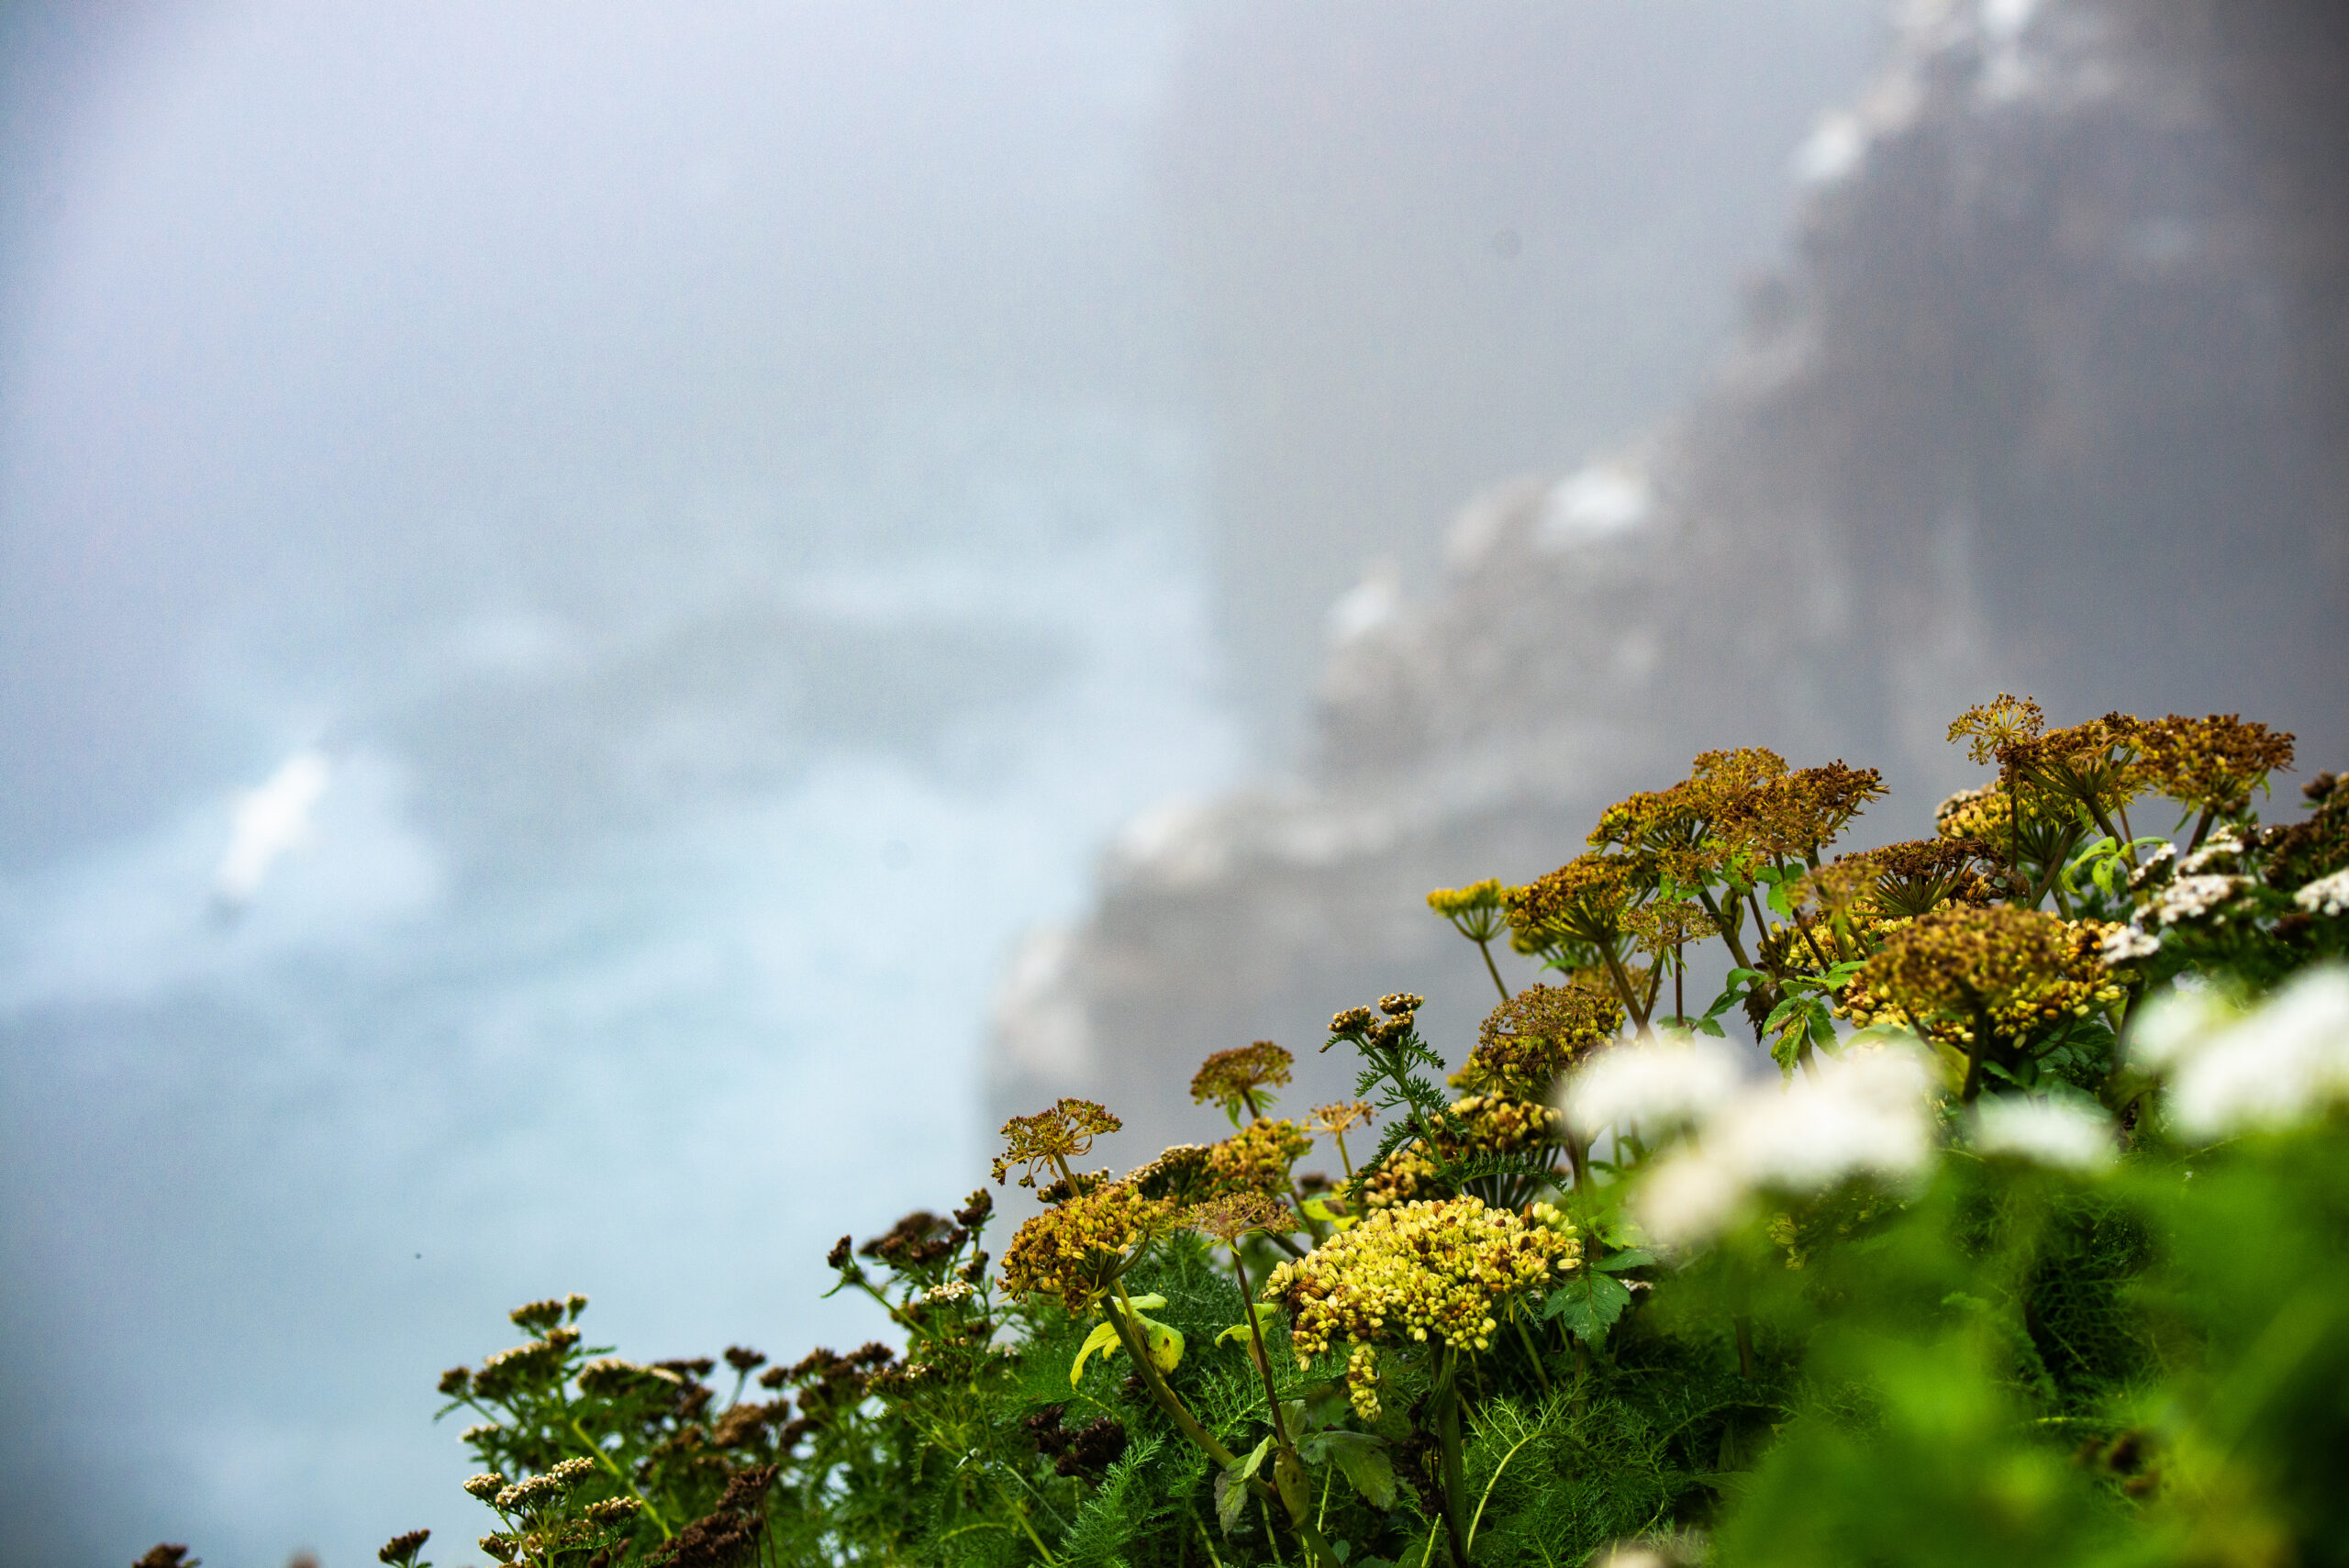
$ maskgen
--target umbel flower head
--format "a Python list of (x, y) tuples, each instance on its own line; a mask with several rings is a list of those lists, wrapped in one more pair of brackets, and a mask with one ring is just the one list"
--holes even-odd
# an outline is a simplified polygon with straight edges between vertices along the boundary
[(1661, 791), (1640, 792), (1605, 809), (1586, 842), (1594, 849), (1615, 849), (1653, 859), (1663, 881), (1679, 889), (1697, 889), (1720, 878), (1734, 848), (1720, 828), (1739, 814), (1753, 793), (1787, 774), (1787, 763), (1777, 753), (1760, 747), (1703, 752), (1693, 761), (1689, 778)]
[(2019, 737), (1998, 748), (1997, 756), (2002, 767), (2047, 795), (2068, 802), (2104, 824), (2153, 782), (2139, 762), (2146, 726), (2132, 716), (2114, 712), (2080, 724), (2038, 735)]
[(1968, 759), (1978, 764), (1998, 761), (2002, 751), (2041, 736), (2044, 722), (2044, 710), (2034, 699), (2001, 693), (1990, 702), (1969, 708), (1950, 725), (1946, 738), (1950, 743), (1969, 740)]
[(2266, 788), (2270, 773), (2289, 769), (2294, 757), (2294, 736), (2230, 714), (2197, 719), (2176, 715), (2143, 724), (2139, 732), (2144, 771), (2152, 788), (2190, 808), (2219, 817), (2234, 817), (2247, 809), (2252, 793)]
[(1887, 795), (1877, 769), (1852, 769), (1840, 761), (1823, 766), (1800, 770), (1755, 784), (1725, 806), (1721, 829), (1736, 845), (1765, 856), (1794, 858), (1812, 862), (1869, 803)]
[[(1436, 1151), (1444, 1162), (1456, 1162), (1480, 1156), (1532, 1151), (1559, 1141), (1560, 1123), (1555, 1108), (1538, 1098), (1518, 1099), (1489, 1094), (1465, 1095), (1449, 1106), (1435, 1129)], [(1408, 1204), (1438, 1177), (1442, 1167), (1419, 1138), (1407, 1140), (1361, 1173), (1360, 1196), (1366, 1207), (1380, 1209)]]
[(1611, 950), (1619, 941), (1630, 912), (1653, 889), (1656, 868), (1651, 858), (1624, 852), (1593, 851), (1508, 894), (1508, 924), (1522, 936), (1537, 940), (1563, 940)]
[(1133, 1181), (1104, 1184), (1028, 1219), (1016, 1232), (1000, 1266), (1005, 1291), (1016, 1297), (1056, 1296), (1071, 1314), (1081, 1314), (1096, 1304), (1144, 1246), (1174, 1227), (1177, 1205), (1166, 1198), (1147, 1196)]
[(1542, 1100), (1564, 1070), (1616, 1038), (1624, 1018), (1620, 1004), (1609, 993), (1589, 984), (1548, 985), (1529, 985), (1496, 1007), (1480, 1027), (1477, 1046), (1450, 1081), (1464, 1091), (1517, 1100)]
[(1488, 941), (1506, 927), (1504, 906), (1508, 889), (1497, 879), (1486, 879), (1457, 889), (1436, 889), (1427, 894), (1426, 902), (1431, 909), (1449, 919), (1470, 940)]
[(1881, 950), (1849, 984), (1842, 1000), (1855, 1022), (1900, 1021), (1929, 1028), (1945, 1039), (1971, 1041), (1981, 1022), (2009, 1040), (2113, 1000), (2119, 993), (2103, 962), (2100, 951), (2114, 928), (2093, 920), (2067, 923), (2043, 912), (1996, 905), (1940, 908), (1887, 934)]
[(1088, 1152), (1096, 1136), (1119, 1130), (1122, 1122), (1096, 1101), (1064, 1096), (1047, 1111), (1009, 1118), (1001, 1129), (1006, 1148), (992, 1162), (993, 1178), (1000, 1186), (1014, 1165), (1025, 1167), (1019, 1184), (1033, 1188), (1039, 1166), (1064, 1166)]
[(1257, 1231), (1293, 1232), (1297, 1227), (1293, 1215), (1285, 1205), (1263, 1192), (1243, 1192), (1217, 1196), (1190, 1208), (1185, 1216), (1185, 1225), (1229, 1245), (1243, 1235)]
[(1976, 839), (1954, 836), (1923, 840), (1908, 840), (1837, 857), (1832, 867), (1850, 867), (1865, 882), (1857, 900), (1863, 913), (1891, 919), (1914, 918), (1954, 898), (1975, 903), (1984, 902), (1985, 887), (1976, 863), (1994, 858), (1988, 845)]
[(1312, 1149), (1312, 1140), (1292, 1120), (1281, 1118), (1255, 1121), (1231, 1137), (1208, 1146), (1203, 1173), (1208, 1195), (1283, 1191), (1287, 1185), (1291, 1165)]
[[(1479, 1351), (1488, 1348), (1500, 1315), (1519, 1295), (1543, 1285), (1554, 1271), (1578, 1262), (1581, 1245), (1570, 1229), (1527, 1223), (1510, 1211), (1489, 1208), (1472, 1195), (1377, 1210), (1359, 1226), (1330, 1238), (1302, 1260), (1282, 1263), (1268, 1276), (1263, 1296), (1283, 1303), (1293, 1317), (1292, 1346), (1302, 1367), (1341, 1338), (1361, 1344), (1434, 1342), (1455, 1351)], [(1366, 1391), (1349, 1368), (1358, 1404)]]
[(1243, 1111), (1252, 1117), (1259, 1115), (1268, 1095), (1263, 1091), (1291, 1083), (1294, 1057), (1286, 1050), (1271, 1040), (1259, 1040), (1248, 1046), (1219, 1051), (1208, 1056), (1192, 1079), (1190, 1089), (1194, 1104), (1213, 1101), (1236, 1119)]

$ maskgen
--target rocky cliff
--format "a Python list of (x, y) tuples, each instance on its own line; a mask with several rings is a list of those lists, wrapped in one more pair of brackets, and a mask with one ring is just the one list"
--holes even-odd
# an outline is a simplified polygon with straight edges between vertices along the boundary
[[(1096, 911), (1079, 928), (1035, 934), (1005, 982), (989, 1080), (996, 1115), (1074, 1091), (1125, 1113), (1133, 1147), (1210, 1130), (1181, 1089), (1205, 1052), (1262, 1037), (1317, 1046), (1331, 1009), (1401, 987), (1427, 993), (1431, 1038), (1462, 1040), (1490, 999), (1474, 953), (1420, 905), (1424, 890), (1491, 874), (1521, 881), (1571, 856), (1604, 802), (1675, 779), (1706, 746), (1767, 743), (1800, 764), (1836, 758), (1883, 766), (1897, 793), (1866, 825), (1885, 837), (1913, 829), (1965, 770), (1940, 734), (1951, 714), (1998, 687), (2035, 692), (2065, 721), (2105, 710), (2239, 710), (2297, 728), (2312, 764), (2349, 753), (2349, 11), (2329, 0), (1971, 0), (1909, 6), (1888, 64), (1861, 103), (1823, 121), (1798, 160), (1808, 186), (1789, 264), (1750, 293), (1739, 347), (1677, 418), (1609, 461), (1499, 485), (1460, 512), (1438, 581), (1367, 580), (1332, 609), (1313, 758), (1299, 778), (1161, 811), (1134, 825), (1105, 862)], [(1345, 1065), (1305, 1051), (1298, 1104), (1348, 1089)]]

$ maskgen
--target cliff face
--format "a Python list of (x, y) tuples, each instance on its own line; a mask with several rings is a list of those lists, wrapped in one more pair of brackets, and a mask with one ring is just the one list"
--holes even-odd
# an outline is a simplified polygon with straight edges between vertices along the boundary
[[(1698, 749), (1767, 743), (1800, 764), (1836, 758), (1883, 766), (1896, 795), (1862, 830), (1911, 832), (1966, 770), (1941, 734), (1953, 713), (1998, 688), (2033, 691), (2062, 721), (2105, 710), (2240, 710), (2297, 729), (2310, 767), (2345, 760), (2349, 725), (2349, 13), (2326, 0), (2240, 7), (2220, 0), (1990, 0), (1909, 6), (1890, 64), (1860, 105), (1824, 122), (1799, 156), (1809, 185), (1791, 264), (1750, 295), (1740, 347), (1680, 417), (1610, 462), (1497, 487), (1460, 513), (1439, 582), (1367, 581), (1333, 608), (1314, 758), (1300, 780), (1161, 813), (1133, 828), (1105, 863), (1097, 910), (1080, 929), (1038, 934), (1005, 984), (990, 1082), (997, 1114), (1074, 1091), (1106, 1099), (1127, 1117), (1133, 1146), (1209, 1130), (1180, 1090), (1199, 1056), (1259, 1037), (1317, 1045), (1331, 1009), (1402, 987), (1428, 994), (1431, 1039), (1461, 1040), (1489, 1001), (1474, 952), (1419, 905), (1424, 890), (1491, 874), (1521, 881), (1568, 858), (1606, 801), (1677, 778)], [(1345, 1092), (1350, 1070), (1308, 1054), (1297, 1103)]]

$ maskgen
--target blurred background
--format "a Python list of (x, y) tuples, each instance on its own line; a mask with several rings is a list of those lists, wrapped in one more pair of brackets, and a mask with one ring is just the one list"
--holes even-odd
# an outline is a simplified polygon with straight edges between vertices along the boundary
[(1433, 882), (1546, 870), (1611, 791), (1670, 782), (1698, 746), (1757, 742), (1887, 766), (1913, 826), (1950, 781), (1937, 727), (2007, 680), (2056, 709), (2242, 707), (2340, 755), (2347, 419), (2338, 10), (2054, 0), (1641, 0), (916, 5), (16, 4), (0, 12), (0, 1564), (118, 1563), (166, 1538), (226, 1568), (314, 1551), (334, 1568), (421, 1524), (461, 1562), (487, 1522), (433, 1379), (507, 1342), (506, 1307), (581, 1289), (592, 1336), (645, 1358), (871, 1338), (870, 1315), (818, 1297), (829, 1241), (969, 1191), (1003, 1107), (1072, 1088), (1113, 1096), (1144, 1134), (1196, 1132), (1178, 1092), (1198, 1049), (1311, 1033), (1331, 1007), (1416, 983), (1473, 1028), (1475, 979), (1417, 905)]

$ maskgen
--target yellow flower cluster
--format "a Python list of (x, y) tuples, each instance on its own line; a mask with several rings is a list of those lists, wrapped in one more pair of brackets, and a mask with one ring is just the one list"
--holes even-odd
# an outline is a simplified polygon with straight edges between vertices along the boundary
[(1255, 1121), (1233, 1136), (1208, 1146), (1205, 1166), (1208, 1196), (1251, 1192), (1277, 1192), (1286, 1190), (1291, 1164), (1310, 1151), (1313, 1140), (1292, 1120), (1285, 1118)]
[[(1465, 1095), (1448, 1107), (1453, 1119), (1437, 1130), (1438, 1151), (1449, 1162), (1485, 1153), (1512, 1152), (1558, 1141), (1561, 1123), (1556, 1108), (1539, 1099), (1516, 1099), (1492, 1094)], [(1417, 1139), (1401, 1145), (1386, 1159), (1364, 1173), (1363, 1201), (1369, 1209), (1383, 1210), (1410, 1202), (1440, 1168)]]
[[(1453, 1350), (1486, 1351), (1497, 1327), (1496, 1315), (1515, 1295), (1542, 1285), (1556, 1269), (1572, 1267), (1580, 1258), (1580, 1242), (1570, 1230), (1536, 1224), (1466, 1195), (1415, 1204), (1373, 1213), (1362, 1225), (1330, 1238), (1303, 1260), (1281, 1263), (1265, 1281), (1264, 1298), (1283, 1302), (1292, 1316), (1292, 1345), (1302, 1367), (1341, 1338), (1361, 1344), (1437, 1341)], [(1364, 1357), (1350, 1362), (1350, 1380)]]
[(1449, 919), (1463, 935), (1480, 942), (1489, 940), (1506, 927), (1504, 909), (1508, 889), (1497, 879), (1486, 879), (1461, 888), (1431, 890), (1425, 900), (1431, 909)]
[(1073, 1315), (1085, 1311), (1099, 1300), (1139, 1249), (1175, 1226), (1177, 1207), (1169, 1199), (1146, 1196), (1131, 1180), (1107, 1184), (1030, 1218), (1017, 1230), (1002, 1262), (1001, 1284), (1014, 1297), (1057, 1296)]
[(1616, 1038), (1623, 1018), (1620, 1004), (1607, 991), (1592, 984), (1547, 985), (1529, 985), (1497, 1007), (1479, 1028), (1479, 1043), (1450, 1081), (1456, 1088), (1522, 1100), (1544, 1100), (1564, 1070)]
[(1954, 906), (1888, 928), (1882, 949), (1840, 994), (1837, 1008), (1862, 1028), (1877, 1022), (1911, 1025), (1952, 1043), (1972, 1043), (1978, 1014), (1998, 1036), (2016, 1040), (2121, 999), (2121, 988), (2101, 959), (2102, 945), (2118, 926), (2093, 920), (2065, 922), (2047, 914), (2004, 906)]

